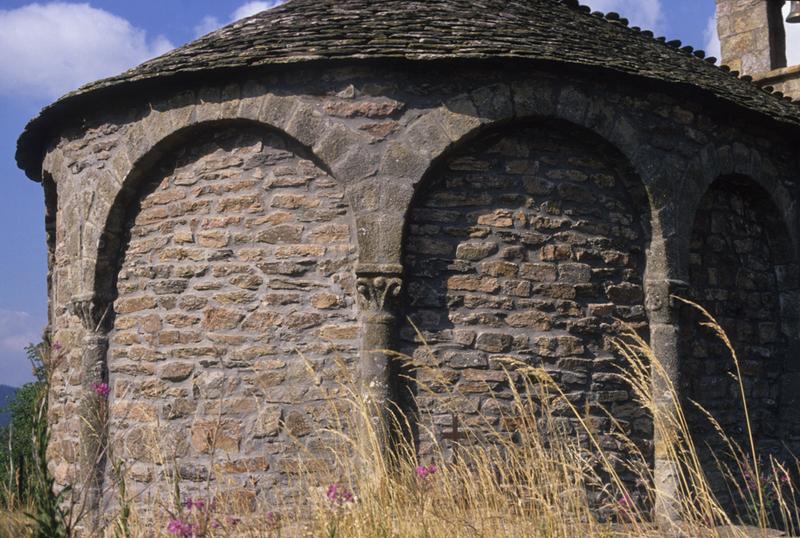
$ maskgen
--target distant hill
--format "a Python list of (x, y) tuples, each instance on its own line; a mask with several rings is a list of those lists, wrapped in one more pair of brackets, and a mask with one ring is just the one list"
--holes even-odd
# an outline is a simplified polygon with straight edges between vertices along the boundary
[[(17, 388), (5, 385), (0, 385), (0, 409), (4, 408), (11, 400), (17, 391)], [(0, 427), (7, 425), (10, 419), (10, 414), (6, 412), (0, 412)]]

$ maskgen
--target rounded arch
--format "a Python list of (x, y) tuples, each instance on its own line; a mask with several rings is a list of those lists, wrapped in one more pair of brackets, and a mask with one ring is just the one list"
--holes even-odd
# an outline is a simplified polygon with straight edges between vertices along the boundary
[(737, 143), (737, 151), (733, 152), (729, 146), (720, 147), (712, 146), (703, 157), (696, 158), (697, 166), (688, 167), (698, 172), (691, 178), (692, 192), (682, 192), (681, 204), (677, 205), (678, 215), (676, 222), (676, 237), (684, 239), (680, 242), (678, 259), (684, 261), (678, 269), (682, 279), (688, 274), (690, 240), (696, 218), (704, 200), (712, 190), (722, 182), (728, 181), (741, 182), (745, 180), (758, 188), (760, 203), (768, 203), (776, 210), (786, 232), (795, 257), (799, 255), (798, 246), (798, 216), (794, 198), (786, 187), (782, 177), (768, 171), (774, 167), (764, 166), (761, 157), (752, 157), (751, 150)]
[(577, 86), (564, 85), (562, 81), (546, 79), (533, 82), (517, 82), (510, 87), (501, 83), (477, 89), (470, 93), (454, 97), (440, 107), (430, 110), (409, 126), (405, 138), (424, 139), (427, 155), (427, 166), (417, 167), (409, 175), (415, 185), (421, 181), (432, 165), (465, 144), (492, 130), (517, 122), (526, 122), (542, 120), (557, 120), (578, 126), (592, 132), (606, 141), (622, 154), (647, 184), (651, 179), (648, 173), (650, 161), (636, 122), (625, 114), (625, 110), (616, 110), (615, 121), (608, 121), (607, 110), (597, 104), (597, 96), (587, 94)]
[[(455, 141), (448, 144), (432, 155), (427, 167), (422, 175), (414, 181), (413, 190), (401, 191), (406, 200), (402, 206), (404, 226), (402, 230), (403, 237), (399, 243), (404, 245), (408, 231), (409, 215), (416, 199), (424, 195), (426, 184), (430, 182), (448, 161), (461, 155), (469, 147), (479, 141), (501, 136), (516, 128), (535, 127), (570, 130), (592, 139), (608, 151), (609, 155), (625, 169), (625, 175), (636, 178), (636, 189), (641, 191), (638, 197), (648, 212), (647, 219), (648, 227), (659, 226), (659, 212), (651, 203), (653, 197), (648, 184), (644, 179), (631, 157), (641, 153), (631, 148), (626, 152), (605, 137), (608, 131), (600, 132), (585, 125), (553, 115), (528, 115), (520, 117), (511, 115), (478, 125), (467, 131)], [(667, 266), (663, 266), (663, 274), (653, 275), (653, 278), (669, 278), (672, 273)], [(659, 242), (662, 237), (658, 229), (650, 232), (652, 242)], [(660, 273), (662, 269), (661, 264), (657, 269)]]
[[(641, 141), (647, 138), (639, 129), (635, 120), (627, 116), (624, 110), (615, 110), (615, 121), (609, 121), (607, 108), (597, 106), (597, 98), (586, 94), (577, 87), (565, 86), (560, 81), (540, 80), (535, 83), (521, 82), (509, 86), (498, 84), (452, 98), (443, 105), (424, 114), (411, 124), (389, 149), (381, 167), (381, 175), (399, 179), (403, 186), (387, 199), (391, 207), (384, 208), (387, 213), (401, 213), (395, 220), (403, 223), (419, 187), (439, 164), (474, 140), (516, 124), (543, 121), (561, 122), (593, 134), (627, 162), (645, 186), (651, 210), (649, 218), (653, 230), (651, 246), (654, 256), (665, 262), (653, 267), (651, 278), (678, 279), (678, 272), (672, 261), (674, 257), (667, 252), (675, 248), (664, 239), (674, 235), (672, 219), (662, 219), (662, 208), (652, 205), (662, 199), (671, 204), (671, 197), (660, 192), (670, 186), (669, 175), (675, 172), (653, 165), (662, 159)], [(386, 243), (393, 246), (402, 245), (404, 226), (395, 226), (388, 230)], [(399, 250), (390, 248), (385, 260), (398, 264)]]
[[(715, 179), (698, 202), (688, 239), (688, 297), (708, 310), (727, 335), (740, 364), (754, 440), (760, 455), (788, 462), (800, 448), (800, 417), (797, 396), (800, 391), (800, 365), (797, 361), (800, 288), (797, 252), (785, 215), (762, 182), (744, 174), (727, 174)], [(728, 482), (732, 477), (719, 467), (732, 464), (727, 443), (718, 433), (718, 427), (735, 443), (745, 447), (747, 437), (743, 407), (731, 352), (714, 332), (700, 325), (706, 320), (695, 308), (683, 306), (680, 313), (680, 396), (684, 400), (689, 426), (711, 484), (723, 505), (732, 510), (742, 507), (746, 500), (736, 496), (736, 485)]]
[[(650, 191), (652, 184), (644, 180), (647, 176), (642, 174), (643, 169), (634, 158), (643, 153), (640, 147), (632, 147), (628, 144), (616, 145), (608, 129), (597, 130), (588, 125), (582, 124), (554, 113), (545, 115), (506, 116), (475, 126), (453, 141), (433, 152), (424, 173), (414, 180), (414, 189), (402, 193), (407, 198), (403, 207), (403, 222), (407, 224), (409, 220), (409, 213), (416, 199), (424, 189), (424, 185), (435, 175), (448, 160), (461, 153), (472, 144), (479, 140), (488, 138), (517, 127), (541, 125), (556, 128), (571, 129), (593, 138), (629, 169), (630, 174), (636, 177), (643, 190), (643, 201), (648, 207), (648, 226), (660, 227), (658, 210), (649, 203), (654, 199)], [(670, 278), (672, 273), (665, 265), (663, 274), (653, 275), (653, 278)], [(404, 238), (407, 231), (407, 225), (402, 228)], [(653, 234), (655, 240), (663, 234)]]
[(104, 302), (114, 301), (116, 283), (115, 272), (119, 268), (115, 266), (115, 260), (119, 260), (120, 251), (124, 246), (122, 239), (125, 221), (129, 213), (128, 209), (133, 206), (149, 174), (164, 157), (179, 150), (192, 142), (194, 138), (206, 133), (232, 128), (251, 129), (258, 130), (266, 134), (275, 134), (287, 140), (302, 152), (303, 156), (312, 162), (331, 177), (335, 177), (327, 163), (323, 161), (310, 149), (284, 131), (257, 120), (237, 118), (233, 119), (219, 119), (184, 125), (172, 131), (142, 153), (131, 165), (106, 213), (106, 217), (98, 243), (97, 256), (93, 284), (94, 295)]
[[(104, 375), (112, 389), (108, 404), (109, 428), (103, 441), (120, 459), (140, 460), (152, 476), (160, 476), (159, 464), (143, 447), (150, 439), (192, 468), (203, 466), (208, 454), (208, 437), (213, 431), (218, 447), (235, 463), (233, 473), (261, 475), (270, 483), (290, 484), (289, 439), (298, 438), (323, 447), (325, 424), (335, 369), (342, 363), (355, 370), (357, 342), (354, 271), (357, 255), (354, 218), (343, 187), (310, 151), (284, 133), (253, 122), (212, 121), (167, 139), (130, 175), (109, 216), (96, 272), (97, 294), (113, 304), (106, 322), (109, 343)], [(159, 440), (152, 423), (157, 415), (171, 430)], [(314, 366), (320, 381), (312, 387), (301, 356)], [(222, 426), (214, 426), (212, 407), (222, 408)], [(267, 454), (267, 443), (278, 443), (282, 449)]]
[[(47, 265), (48, 269), (47, 282), (47, 293), (50, 309), (55, 304), (54, 295), (55, 285), (54, 281), (56, 269), (55, 261), (56, 257), (57, 229), (58, 199), (58, 190), (55, 182), (51, 174), (47, 170), (43, 170), (42, 180), (45, 202), (45, 227), (47, 251)], [(48, 312), (48, 332), (52, 326), (54, 319), (53, 312)]]
[[(423, 367), (415, 375), (426, 376), (426, 365), (454, 384), (462, 397), (420, 395), (416, 412), (420, 417), (432, 417), (428, 427), (437, 432), (453, 407), (466, 416), (479, 412), (500, 418), (501, 409), (484, 408), (488, 387), (496, 394), (511, 391), (501, 365), (508, 356), (556, 372), (557, 379), (602, 423), (609, 418), (602, 409), (614, 398), (613, 409), (621, 411), (633, 437), (640, 440), (645, 454), (651, 454), (652, 431), (646, 409), (631, 405), (629, 395), (606, 374), (617, 365), (610, 346), (616, 318), (622, 318), (646, 334), (649, 329), (644, 297), (647, 252), (651, 244), (651, 208), (645, 186), (623, 154), (589, 130), (563, 120), (541, 119), (498, 122), (456, 149), (444, 153), (419, 184), (407, 212), (404, 246), (406, 316), (414, 322), (400, 329), (403, 351)], [(397, 387), (399, 398), (414, 391), (414, 385)], [(420, 441), (420, 452), (424, 458), (429, 447)], [(435, 379), (417, 378), (422, 386)]]

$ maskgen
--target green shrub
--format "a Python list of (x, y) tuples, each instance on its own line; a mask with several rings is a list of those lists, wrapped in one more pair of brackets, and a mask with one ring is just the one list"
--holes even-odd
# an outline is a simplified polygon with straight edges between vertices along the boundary
[(32, 472), (34, 449), (34, 427), (38, 406), (46, 390), (46, 380), (42, 354), (46, 344), (43, 342), (35, 345), (31, 344), (25, 349), (36, 380), (21, 386), (3, 410), (10, 414), (9, 424), (0, 428), (0, 491), (0, 502), (5, 509), (13, 509), (20, 505), (24, 506), (29, 502), (33, 491)]

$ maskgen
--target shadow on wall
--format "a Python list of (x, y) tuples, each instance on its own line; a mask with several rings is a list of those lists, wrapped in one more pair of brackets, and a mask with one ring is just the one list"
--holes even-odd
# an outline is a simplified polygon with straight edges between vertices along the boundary
[[(480, 430), (478, 413), (495, 418), (494, 426), (513, 436), (513, 424), (499, 424), (500, 407), (511, 395), (501, 364), (507, 356), (547, 369), (569, 394), (574, 404), (591, 416), (600, 431), (610, 431), (612, 421), (599, 407), (608, 408), (650, 459), (652, 452), (652, 422), (646, 411), (632, 402), (630, 393), (614, 375), (616, 363), (608, 338), (616, 333), (619, 318), (648, 334), (642, 287), (649, 236), (649, 207), (643, 186), (621, 154), (597, 136), (565, 122), (545, 121), (507, 125), (482, 136), (443, 159), (423, 182), (409, 211), (405, 239), (406, 315), (420, 331), (421, 339), (409, 322), (400, 331), (403, 351), (420, 364), (431, 366), (462, 395), (454, 399), (436, 393), (437, 382), (422, 370), (405, 372), (416, 380), (400, 386), (400, 394), (415, 394), (417, 422), (440, 436), (450, 424), (450, 409), (458, 412)], [(431, 450), (431, 442), (417, 430), (420, 456), (424, 459)], [(624, 449), (609, 435), (602, 442), (622, 456)], [(565, 412), (564, 427), (575, 428)], [(414, 408), (407, 396), (402, 405)], [(433, 391), (420, 389), (431, 384)]]
[[(798, 268), (787, 229), (769, 195), (751, 179), (740, 176), (726, 176), (714, 182), (700, 203), (694, 223), (689, 256), (690, 298), (708, 309), (728, 334), (742, 366), (743, 381), (754, 436), (759, 451), (765, 459), (772, 455), (783, 461), (792, 454), (800, 454), (800, 365), (796, 338), (800, 300), (798, 289)], [(681, 313), (681, 389), (691, 428), (716, 494), (724, 506), (731, 503), (731, 496), (711, 452), (722, 458), (722, 464), (732, 464), (724, 457), (731, 452), (716, 432), (713, 424), (698, 410), (697, 405), (709, 412), (730, 437), (748, 452), (744, 413), (731, 354), (710, 330), (700, 327), (697, 311), (685, 306)]]

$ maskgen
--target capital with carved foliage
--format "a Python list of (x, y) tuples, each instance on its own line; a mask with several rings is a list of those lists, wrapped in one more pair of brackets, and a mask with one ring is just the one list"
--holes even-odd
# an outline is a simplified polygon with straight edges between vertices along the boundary
[(73, 296), (68, 306), (69, 312), (80, 319), (85, 329), (93, 334), (105, 333), (109, 327), (111, 310), (111, 302), (93, 293), (87, 293)]
[(377, 313), (391, 313), (395, 307), (396, 300), (400, 295), (402, 288), (402, 266), (393, 264), (363, 264), (358, 266), (356, 271), (357, 279), (357, 287), (359, 303), (362, 311)]

